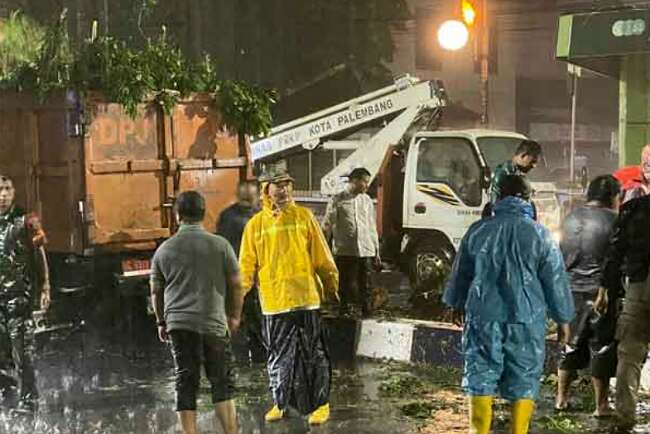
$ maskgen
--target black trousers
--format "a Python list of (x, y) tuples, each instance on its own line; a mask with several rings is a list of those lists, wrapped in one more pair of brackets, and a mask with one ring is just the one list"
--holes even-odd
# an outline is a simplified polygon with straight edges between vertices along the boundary
[(33, 334), (34, 328), (31, 316), (32, 312), (30, 300), (26, 297), (19, 296), (17, 297), (0, 299), (0, 382), (4, 388), (11, 385), (17, 385), (20, 401), (32, 402), (38, 398), (37, 394), (35, 376), (32, 360), (33, 350)]
[(170, 333), (172, 354), (174, 359), (176, 384), (177, 411), (191, 411), (196, 410), (196, 403), (201, 377), (201, 366), (203, 366), (207, 377), (211, 385), (212, 403), (217, 403), (233, 399), (235, 394), (235, 386), (234, 361), (229, 337), (222, 337), (210, 334), (202, 334), (185, 330), (172, 330)]
[(349, 256), (336, 256), (336, 264), (339, 271), (339, 293), (341, 300), (341, 306), (345, 307), (350, 304), (357, 304), (361, 306), (364, 314), (370, 313), (372, 309), (372, 297), (371, 278), (373, 271), (373, 258), (364, 258)]
[(250, 359), (254, 363), (264, 363), (267, 359), (267, 355), (262, 334), (263, 318), (259, 296), (259, 289), (255, 287), (245, 295), (243, 309), (243, 314), (244, 318), (243, 322), (246, 335)]
[(563, 370), (572, 371), (591, 368), (591, 375), (596, 378), (604, 380), (615, 377), (617, 364), (617, 343), (615, 338), (618, 310), (618, 300), (610, 300), (607, 311), (604, 315), (600, 315), (594, 311), (593, 306), (595, 295), (590, 293), (573, 293), (576, 309), (576, 315), (570, 324), (571, 335), (570, 339), (571, 351), (563, 347), (559, 353), (558, 367)]
[(292, 407), (305, 416), (321, 406), (329, 402), (332, 372), (329, 354), (326, 344), (325, 331), (320, 316), (320, 312), (315, 310), (300, 310), (276, 315), (265, 315), (263, 332), (268, 350), (268, 362), (267, 366), (271, 390), (275, 404), (281, 409)]

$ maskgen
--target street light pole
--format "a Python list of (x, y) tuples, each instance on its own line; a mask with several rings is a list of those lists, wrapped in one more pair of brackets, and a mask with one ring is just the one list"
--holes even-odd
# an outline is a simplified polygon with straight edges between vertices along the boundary
[(572, 183), (575, 179), (575, 158), (576, 148), (575, 144), (576, 134), (576, 115), (577, 103), (578, 79), (581, 74), (581, 68), (577, 66), (570, 64), (568, 66), (569, 73), (572, 75), (571, 98), (571, 123), (570, 146), (570, 157), (569, 168), (570, 174), (569, 178)]
[(481, 15), (480, 13), (481, 20), (480, 33), (481, 37), (480, 58), (481, 104), (481, 125), (488, 125), (489, 119), (488, 115), (489, 103), (489, 56), (490, 42), (488, 20), (488, 0), (482, 0)]

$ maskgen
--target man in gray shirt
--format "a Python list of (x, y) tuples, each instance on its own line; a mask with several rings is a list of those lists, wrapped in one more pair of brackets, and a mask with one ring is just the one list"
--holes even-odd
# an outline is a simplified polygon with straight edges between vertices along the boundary
[(170, 342), (175, 366), (177, 409), (184, 434), (197, 434), (196, 417), (196, 400), (199, 387), (202, 364), (210, 384), (216, 416), (226, 434), (235, 434), (239, 433), (234, 400), (234, 389), (233, 360), (229, 336), (238, 329), (243, 301), (240, 281), (238, 261), (228, 241), (205, 230), (201, 224), (205, 214), (205, 200), (198, 192), (188, 191), (179, 195), (176, 204), (176, 215), (180, 225), (179, 232), (162, 244), (155, 253), (152, 263), (151, 286), (152, 301), (157, 321), (159, 338), (163, 342)]

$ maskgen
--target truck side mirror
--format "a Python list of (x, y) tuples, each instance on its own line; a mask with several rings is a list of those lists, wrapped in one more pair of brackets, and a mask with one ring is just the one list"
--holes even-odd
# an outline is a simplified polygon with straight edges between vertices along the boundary
[(491, 171), (489, 167), (486, 166), (481, 168), (481, 188), (485, 190), (489, 190), (491, 183)]

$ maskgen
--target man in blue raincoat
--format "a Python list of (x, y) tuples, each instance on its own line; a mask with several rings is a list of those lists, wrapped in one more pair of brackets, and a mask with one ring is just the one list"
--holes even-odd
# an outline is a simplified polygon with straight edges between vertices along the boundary
[(454, 310), (455, 322), (462, 323), (464, 318), (463, 346), (465, 362), (463, 386), (470, 399), (470, 434), (486, 434), (490, 431), (493, 398), (497, 395), (512, 402), (511, 421), (511, 433), (526, 434), (534, 409), (534, 402), (538, 395), (545, 355), (545, 321), (547, 313), (560, 327), (562, 338), (568, 337), (568, 324), (574, 316), (574, 304), (561, 252), (548, 230), (533, 220), (533, 209), (530, 203), (530, 187), (520, 176), (508, 175), (502, 181), (499, 199), (494, 208), (494, 216), (480, 220), (472, 225), (462, 241), (443, 299)]

